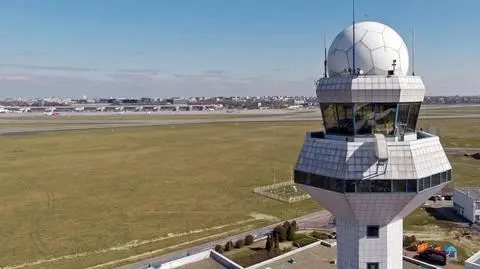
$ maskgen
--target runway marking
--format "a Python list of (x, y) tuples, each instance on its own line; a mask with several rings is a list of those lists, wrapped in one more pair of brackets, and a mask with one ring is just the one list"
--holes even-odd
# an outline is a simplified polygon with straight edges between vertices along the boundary
[[(255, 217), (250, 219), (235, 222), (228, 224), (222, 225), (179, 233), (170, 233), (165, 236), (155, 238), (147, 240), (133, 240), (121, 245), (113, 246), (109, 248), (99, 249), (99, 250), (83, 252), (45, 259), (41, 259), (31, 262), (14, 265), (8, 265), (0, 268), (1, 269), (16, 269), (48, 263), (58, 262), (64, 260), (74, 259), (91, 255), (104, 253), (112, 251), (119, 251), (126, 250), (147, 244), (163, 241), (169, 239), (176, 238), (188, 235), (197, 234), (208, 231), (217, 230), (232, 226), (244, 224), (259, 220), (260, 219)], [(98, 268), (98, 266), (104, 266), (109, 265), (113, 262), (118, 263), (124, 261), (129, 261), (132, 259), (140, 258), (148, 255), (157, 253), (176, 247), (219, 236), (227, 234), (237, 230), (239, 228), (236, 229), (204, 237), (164, 248), (136, 255), (119, 260), (100, 265), (97, 265), (90, 268)]]

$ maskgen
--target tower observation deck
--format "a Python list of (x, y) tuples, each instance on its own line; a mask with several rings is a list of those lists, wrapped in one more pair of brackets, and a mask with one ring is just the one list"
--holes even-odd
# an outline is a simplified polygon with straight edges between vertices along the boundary
[[(421, 77), (408, 75), (408, 51), (401, 37), (390, 27), (374, 22), (362, 22), (355, 25), (355, 35), (359, 39), (352, 42), (353, 30), (351, 26), (340, 33), (330, 47), (328, 56), (329, 76), (317, 80), (316, 91), (323, 118), (324, 130), (307, 134), (294, 171), (294, 182), (307, 192), (320, 204), (335, 215), (337, 220), (337, 269), (402, 269), (403, 218), (451, 181), (451, 166), (437, 136), (416, 129), (418, 117), (425, 90)], [(353, 56), (358, 66), (350, 66)], [(354, 42), (356, 54), (351, 54)]]

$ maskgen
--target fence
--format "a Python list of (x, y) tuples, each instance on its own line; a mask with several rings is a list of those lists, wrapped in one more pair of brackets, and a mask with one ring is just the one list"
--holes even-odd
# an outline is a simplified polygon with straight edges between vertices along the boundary
[(291, 186), (295, 185), (293, 180), (289, 181), (277, 183), (270, 185), (258, 187), (254, 188), (253, 192), (273, 199), (288, 203), (292, 203), (297, 202), (311, 198), (309, 194), (305, 194), (294, 196), (288, 195), (288, 196), (277, 194), (269, 191), (282, 187)]

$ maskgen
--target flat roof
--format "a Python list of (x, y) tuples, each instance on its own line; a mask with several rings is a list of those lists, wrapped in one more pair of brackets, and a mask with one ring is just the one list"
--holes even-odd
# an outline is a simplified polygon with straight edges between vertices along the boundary
[(480, 200), (480, 187), (461, 187), (456, 189), (466, 194), (471, 198), (475, 200)]
[(225, 267), (218, 263), (210, 257), (199, 261), (183, 265), (179, 267), (176, 267), (176, 269), (225, 269)]
[[(337, 264), (332, 264), (329, 262), (336, 258), (337, 247), (330, 248), (322, 245), (317, 245), (317, 246), (300, 251), (291, 255), (287, 255), (283, 258), (275, 260), (258, 268), (285, 269), (285, 268), (306, 269), (317, 268), (328, 269), (337, 269)], [(407, 261), (403, 261), (403, 269), (421, 269), (422, 267), (418, 265), (413, 264)], [(295, 265), (289, 262), (293, 257), (295, 261)]]

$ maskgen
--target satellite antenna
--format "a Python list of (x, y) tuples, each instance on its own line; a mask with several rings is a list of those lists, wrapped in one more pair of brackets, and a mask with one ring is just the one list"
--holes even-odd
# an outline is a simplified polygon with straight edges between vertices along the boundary
[(415, 28), (413, 28), (412, 31), (412, 76), (415, 76)]
[(324, 36), (324, 77), (327, 78), (327, 55), (326, 40), (326, 36)]
[(353, 45), (352, 49), (353, 61), (353, 67), (352, 69), (354, 73), (356, 69), (355, 56), (355, 0), (352, 0), (353, 9), (352, 12), (352, 18), (353, 24), (352, 22), (353, 28)]

